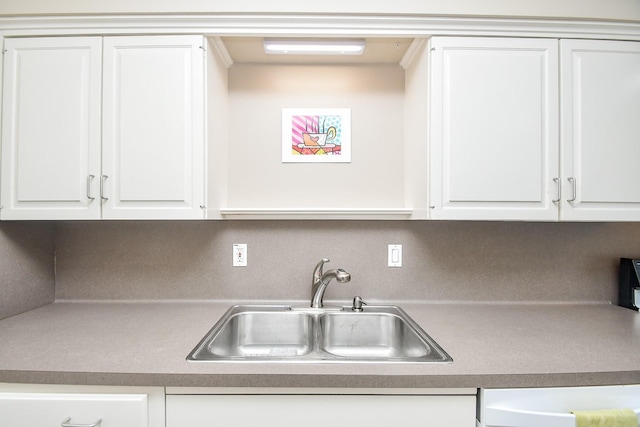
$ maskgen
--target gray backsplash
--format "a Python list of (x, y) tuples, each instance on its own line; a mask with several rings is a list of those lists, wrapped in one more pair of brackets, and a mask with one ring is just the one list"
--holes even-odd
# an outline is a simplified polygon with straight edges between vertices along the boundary
[[(332, 258), (327, 268), (344, 268), (353, 275), (350, 284), (330, 284), (325, 299), (347, 302), (356, 294), (370, 300), (479, 301), (545, 301), (556, 302), (579, 301), (617, 301), (617, 280), (619, 257), (640, 257), (640, 223), (541, 223), (507, 222), (365, 221), (211, 221), (103, 222), (61, 222), (56, 225), (56, 299), (173, 299), (266, 300), (284, 301), (309, 299), (312, 269), (321, 257)], [(390, 242), (403, 244), (403, 268), (387, 268), (387, 246)], [(248, 267), (231, 267), (232, 243), (248, 243)]]
[[(547, 223), (501, 222), (368, 221), (129, 221), (120, 222), (98, 221), (94, 222), (0, 222), (0, 319), (51, 303), (56, 298), (61, 300), (166, 299), (210, 299), (235, 301), (260, 300), (284, 301), (309, 299), (312, 268), (321, 257), (332, 258), (327, 268), (344, 268), (352, 274), (352, 282), (342, 285), (331, 283), (325, 299), (347, 303), (356, 294), (373, 301), (391, 300), (456, 301), (617, 302), (617, 280), (619, 257), (640, 257), (640, 223)], [(387, 246), (390, 242), (403, 244), (403, 268), (386, 268)], [(248, 267), (231, 267), (232, 243), (248, 243)]]
[(54, 302), (55, 279), (54, 274), (54, 236), (53, 227), (50, 223), (36, 222), (1, 222), (0, 227), (0, 319), (8, 317)]

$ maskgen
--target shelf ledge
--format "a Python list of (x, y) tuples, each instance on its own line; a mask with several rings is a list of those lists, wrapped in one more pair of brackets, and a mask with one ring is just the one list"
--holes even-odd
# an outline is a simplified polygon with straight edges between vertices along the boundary
[(221, 216), (226, 219), (319, 219), (323, 220), (336, 219), (382, 219), (386, 220), (401, 219), (408, 219), (412, 216), (413, 210), (409, 208), (371, 208), (361, 209), (339, 208), (225, 208), (220, 210)]

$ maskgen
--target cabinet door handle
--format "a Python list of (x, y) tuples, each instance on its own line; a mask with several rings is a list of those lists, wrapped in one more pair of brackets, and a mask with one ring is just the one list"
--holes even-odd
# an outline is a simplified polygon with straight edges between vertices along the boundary
[(575, 201), (577, 197), (576, 179), (573, 177), (567, 177), (568, 181), (572, 184), (572, 197), (571, 199), (567, 199), (567, 202), (571, 203)]
[(556, 204), (561, 200), (561, 192), (560, 179), (558, 178), (553, 178), (553, 180), (556, 184), (557, 192), (557, 198), (552, 200), (553, 203)]
[(108, 177), (107, 175), (103, 175), (101, 176), (100, 189), (100, 196), (103, 201), (107, 201), (108, 199), (109, 198), (105, 196), (104, 186), (105, 182)]
[(102, 420), (103, 419), (99, 419), (93, 423), (89, 424), (76, 424), (70, 423), (71, 419), (71, 417), (66, 418), (61, 424), (61, 427), (96, 427), (100, 425)]
[(91, 188), (92, 190), (92, 182), (95, 177), (94, 175), (88, 175), (87, 180), (87, 197), (89, 200), (93, 200), (96, 198), (92, 196)]

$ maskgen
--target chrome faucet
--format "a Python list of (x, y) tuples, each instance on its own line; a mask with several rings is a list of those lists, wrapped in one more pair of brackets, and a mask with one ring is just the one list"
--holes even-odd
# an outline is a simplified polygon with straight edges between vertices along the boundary
[(311, 308), (323, 308), (323, 299), (324, 293), (330, 281), (335, 278), (338, 283), (345, 283), (350, 281), (351, 277), (349, 273), (342, 269), (338, 269), (330, 270), (323, 274), (323, 265), (331, 260), (324, 258), (316, 265), (313, 274)]

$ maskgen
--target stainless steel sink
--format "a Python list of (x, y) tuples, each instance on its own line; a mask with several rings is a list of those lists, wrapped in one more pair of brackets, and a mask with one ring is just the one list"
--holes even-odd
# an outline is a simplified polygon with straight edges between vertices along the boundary
[(297, 362), (384, 362), (407, 363), (452, 363), (451, 357), (432, 339), (402, 310), (395, 306), (367, 306), (360, 312), (352, 311), (352, 307), (340, 307), (319, 309), (272, 305), (238, 305), (230, 308), (186, 358), (190, 361)]
[(224, 327), (207, 348), (212, 357), (218, 357), (222, 358), (235, 357), (298, 357), (303, 356), (313, 350), (313, 341), (312, 337), (314, 324), (313, 316), (300, 312), (276, 310), (270, 311), (263, 309), (259, 311), (240, 311), (230, 316)]
[(331, 313), (320, 317), (320, 327), (322, 339), (322, 348), (328, 353), (340, 357), (363, 359), (393, 359), (404, 360), (423, 359), (430, 360), (434, 357), (441, 357), (432, 350), (433, 344), (429, 346), (429, 339), (426, 334), (422, 335), (416, 325), (393, 312), (393, 309), (379, 307), (375, 312), (365, 311), (357, 313), (344, 311), (337, 313)]

